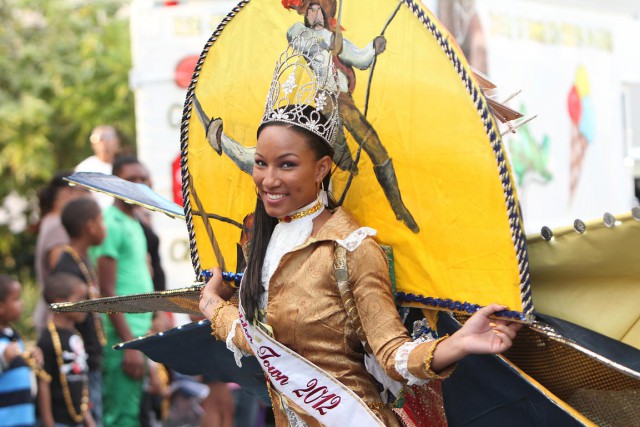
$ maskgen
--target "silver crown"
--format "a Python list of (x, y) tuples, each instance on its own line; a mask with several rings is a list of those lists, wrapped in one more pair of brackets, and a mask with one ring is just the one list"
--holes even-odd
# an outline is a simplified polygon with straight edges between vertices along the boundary
[[(305, 30), (291, 40), (287, 48), (280, 56), (275, 66), (274, 75), (266, 101), (265, 110), (260, 126), (267, 123), (275, 122), (292, 124), (308, 130), (319, 136), (333, 147), (338, 130), (341, 124), (338, 108), (338, 99), (339, 89), (337, 83), (337, 73), (330, 52), (321, 47), (316, 37), (309, 30)], [(327, 119), (323, 121), (320, 112)]]

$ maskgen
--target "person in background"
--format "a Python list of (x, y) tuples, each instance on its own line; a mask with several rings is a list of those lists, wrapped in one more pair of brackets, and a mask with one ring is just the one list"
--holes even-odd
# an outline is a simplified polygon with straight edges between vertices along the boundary
[[(100, 207), (93, 198), (87, 197), (70, 201), (62, 211), (61, 220), (71, 242), (65, 247), (58, 263), (54, 269), (54, 273), (66, 273), (74, 275), (87, 285), (90, 299), (99, 297), (99, 287), (97, 279), (97, 274), (90, 261), (88, 255), (88, 248), (101, 244), (105, 238), (106, 232)], [(103, 347), (106, 343), (106, 339), (102, 325), (100, 314), (92, 313), (81, 322), (74, 326), (82, 336), (88, 357), (90, 410), (97, 426), (102, 427), (102, 371)]]
[[(147, 261), (147, 245), (140, 222), (135, 218), (133, 206), (117, 198), (112, 205), (103, 211), (104, 220), (107, 230), (107, 236), (101, 245), (90, 249), (90, 255), (96, 261), (99, 283), (102, 296), (107, 297), (149, 292), (153, 291), (153, 283)], [(136, 350), (113, 351), (109, 349), (104, 353), (103, 378), (103, 424), (108, 427), (138, 427), (140, 420), (140, 411), (145, 365), (143, 354)], [(131, 314), (111, 313), (104, 325), (108, 348), (122, 341), (127, 341), (146, 334), (151, 329), (152, 313)], [(134, 156), (121, 156), (114, 161), (113, 174), (125, 180), (133, 182), (143, 182), (145, 171), (141, 163)]]
[[(148, 380), (145, 385), (142, 399), (140, 419), (140, 427), (151, 427), (162, 426), (162, 423), (166, 421), (169, 415), (170, 401), (170, 373), (165, 366), (150, 359), (146, 359), (148, 368)], [(154, 334), (163, 332), (173, 327), (173, 322), (171, 317), (165, 312), (155, 311), (153, 315), (152, 327), (150, 332)]]
[[(135, 215), (139, 220), (143, 229), (147, 243), (147, 250), (149, 257), (151, 272), (155, 291), (162, 291), (166, 290), (166, 277), (161, 262), (159, 251), (160, 243), (160, 239), (153, 229), (152, 218), (152, 213), (144, 207), (135, 207)], [(143, 166), (145, 173), (142, 183), (152, 189), (152, 183), (150, 174), (147, 168)]]
[[(96, 172), (109, 175), (112, 174), (112, 166), (115, 159), (120, 150), (120, 138), (117, 131), (113, 126), (105, 125), (100, 125), (93, 129), (89, 138), (94, 155), (87, 158), (78, 164), (75, 168), (75, 172)], [(113, 197), (100, 193), (94, 193), (94, 196), (103, 210), (110, 206), (113, 202)]]
[(32, 393), (30, 367), (28, 363), (29, 359), (33, 361), (35, 369), (42, 366), (42, 353), (36, 348), (31, 354), (31, 358), (25, 351), (24, 344), (17, 331), (10, 324), (20, 319), (23, 311), (23, 303), (21, 297), (21, 286), (18, 281), (8, 275), (0, 275), (0, 427), (33, 426), (35, 423), (35, 408)]
[(201, 427), (232, 427), (234, 424), (235, 413), (234, 402), (234, 398), (229, 384), (215, 380), (209, 377), (205, 376), (202, 381), (209, 387), (209, 392), (207, 396), (201, 403), (204, 412), (201, 418)]
[[(89, 408), (89, 394), (87, 357), (82, 338), (74, 326), (84, 321), (87, 316), (87, 312), (55, 312), (38, 339), (38, 346), (42, 351), (45, 371), (50, 375), (50, 381), (38, 379), (38, 410), (41, 427), (75, 427), (83, 425), (87, 427), (96, 427)], [(66, 273), (54, 273), (47, 279), (44, 290), (45, 300), (50, 304), (60, 302), (77, 302), (87, 299), (88, 289), (85, 283), (74, 275)]]
[[(69, 243), (69, 238), (61, 222), (60, 215), (67, 202), (77, 197), (89, 194), (88, 190), (77, 186), (71, 186), (63, 179), (70, 175), (70, 171), (64, 171), (56, 174), (47, 185), (38, 192), (40, 215), (39, 229), (35, 251), (35, 270), (37, 282), (42, 292), (46, 279), (56, 265), (65, 247)], [(34, 325), (38, 331), (45, 327), (50, 316), (50, 310), (41, 297), (37, 303), (33, 317)]]

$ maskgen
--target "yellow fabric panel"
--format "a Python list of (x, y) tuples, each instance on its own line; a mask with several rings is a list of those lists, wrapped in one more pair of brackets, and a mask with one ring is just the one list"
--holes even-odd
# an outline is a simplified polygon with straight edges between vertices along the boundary
[(606, 227), (601, 220), (589, 222), (585, 234), (580, 234), (569, 228), (555, 230), (552, 241), (545, 241), (538, 235), (529, 237), (530, 270), (534, 303), (538, 311), (575, 323), (626, 343), (640, 349), (640, 263), (637, 258), (640, 251), (640, 222), (635, 221), (629, 213), (617, 216), (619, 224), (612, 228)]
[[(518, 264), (497, 161), (478, 110), (456, 70), (436, 39), (404, 4), (386, 31), (387, 48), (378, 58), (372, 79), (368, 118), (393, 162), (403, 200), (422, 230), (416, 235), (397, 219), (375, 176), (371, 159), (364, 151), (344, 205), (362, 224), (375, 228), (380, 242), (393, 247), (398, 291), (483, 305), (498, 301), (517, 311), (522, 310)], [(276, 60), (287, 44), (286, 31), (293, 23), (303, 21), (295, 11), (286, 11), (277, 0), (252, 0), (228, 23), (208, 53), (197, 82), (195, 93), (207, 114), (224, 119), (224, 132), (247, 147), (255, 145), (257, 128), (263, 113), (264, 103)], [(225, 156), (218, 156), (206, 142), (203, 127), (192, 110), (189, 126), (188, 166), (199, 196), (208, 212), (230, 217), (239, 222), (255, 207), (254, 183)], [(380, 31), (398, 3), (390, 0), (344, 2), (342, 15), (343, 37), (361, 47), (372, 41)], [(229, 270), (234, 269), (239, 228), (211, 220)], [(200, 218), (194, 217), (194, 228), (203, 269), (217, 265)], [(357, 83), (353, 96), (356, 105), (363, 112), (370, 70), (355, 70)], [(341, 196), (349, 174), (336, 169), (334, 176), (334, 195)], [(465, 59), (452, 40), (451, 46), (469, 73)], [(357, 151), (357, 142), (347, 135), (352, 155)], [(439, 26), (445, 37), (449, 37), (445, 29)]]
[(621, 341), (636, 348), (640, 349), (640, 318), (638, 320), (621, 339)]

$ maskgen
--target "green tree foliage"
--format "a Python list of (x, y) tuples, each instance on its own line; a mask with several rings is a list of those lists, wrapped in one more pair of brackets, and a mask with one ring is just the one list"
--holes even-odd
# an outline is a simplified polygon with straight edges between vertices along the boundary
[[(128, 73), (131, 67), (129, 31), (125, 0), (82, 1), (76, 0), (0, 0), (0, 136), (0, 206), (11, 191), (28, 199), (30, 208), (24, 213), (31, 223), (38, 215), (34, 211), (37, 190), (58, 170), (71, 169), (80, 161), (92, 153), (88, 140), (91, 129), (98, 124), (112, 124), (122, 132), (125, 145), (133, 143), (132, 138), (135, 134), (133, 96), (128, 86)], [(0, 270), (20, 276), (24, 280), (31, 272), (35, 233), (14, 234), (6, 225), (0, 225)]]

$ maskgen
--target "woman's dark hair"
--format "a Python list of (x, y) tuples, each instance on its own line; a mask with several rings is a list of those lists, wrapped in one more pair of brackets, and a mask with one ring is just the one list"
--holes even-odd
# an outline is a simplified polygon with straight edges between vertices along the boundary
[(64, 171), (62, 172), (58, 172), (49, 182), (47, 186), (39, 190), (38, 195), (40, 214), (40, 218), (42, 218), (53, 210), (56, 199), (60, 189), (69, 187), (69, 183), (63, 179), (73, 173), (70, 171)]
[[(261, 281), (263, 263), (270, 238), (277, 223), (277, 219), (268, 215), (260, 198), (258, 196), (254, 214), (247, 267), (243, 277), (242, 291), (240, 297), (247, 319), (251, 322), (256, 318), (259, 302), (264, 291)], [(282, 123), (268, 123), (261, 126), (258, 130), (258, 135), (266, 126), (280, 126), (290, 129), (303, 137), (309, 147), (315, 154), (317, 159), (327, 156), (332, 157), (333, 149), (329, 144), (317, 135), (298, 126)], [(331, 170), (322, 181), (328, 196), (328, 209), (335, 209), (337, 205), (331, 194), (328, 193), (331, 176)]]

